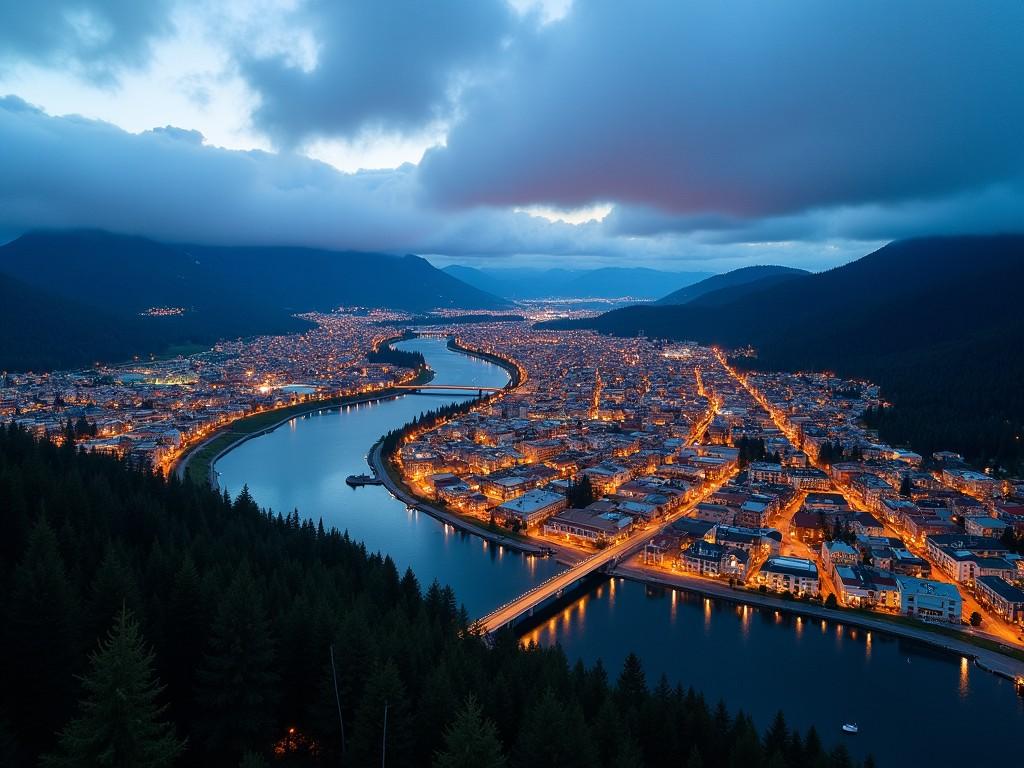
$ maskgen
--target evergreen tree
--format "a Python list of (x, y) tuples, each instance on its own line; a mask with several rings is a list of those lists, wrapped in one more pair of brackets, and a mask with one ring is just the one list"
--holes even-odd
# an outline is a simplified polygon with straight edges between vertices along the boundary
[(273, 704), (278, 677), (274, 665), (275, 649), (261, 599), (248, 568), (242, 567), (237, 573), (222, 598), (212, 625), (210, 641), (198, 673), (197, 701), (201, 715), (196, 727), (205, 733), (207, 747), (221, 759), (225, 756), (237, 759), (252, 745), (271, 741), (269, 731), (273, 721)]
[(505, 768), (507, 762), (494, 723), (484, 718), (478, 703), (474, 696), (470, 695), (452, 723), (444, 733), (445, 749), (435, 756), (434, 768)]
[(6, 651), (2, 659), (5, 668), (3, 696), (13, 696), (7, 702), (14, 730), (31, 749), (48, 746), (53, 734), (68, 717), (74, 702), (76, 688), (74, 674), (79, 656), (78, 638), (75, 629), (78, 614), (73, 593), (66, 576), (64, 562), (58, 549), (55, 535), (46, 518), (40, 517), (30, 534), (24, 556), (14, 572), (4, 631)]
[(183, 749), (183, 742), (177, 739), (170, 724), (162, 718), (167, 706), (158, 702), (163, 689), (156, 680), (153, 668), (153, 654), (145, 646), (136, 623), (127, 610), (122, 610), (107, 638), (90, 657), (90, 668), (81, 681), (85, 696), (81, 703), (79, 716), (70, 723), (60, 735), (57, 753), (44, 759), (44, 768), (161, 768), (172, 765)]
[(410, 740), (411, 726), (408, 714), (407, 694), (394, 662), (389, 660), (377, 668), (367, 681), (355, 719), (350, 747), (350, 754), (354, 765), (379, 765), (385, 749), (388, 764), (403, 765), (409, 764), (412, 744)]

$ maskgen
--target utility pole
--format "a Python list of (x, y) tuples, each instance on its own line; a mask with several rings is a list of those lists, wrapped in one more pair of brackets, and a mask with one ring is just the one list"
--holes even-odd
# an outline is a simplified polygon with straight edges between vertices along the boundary
[(385, 702), (384, 711), (383, 733), (382, 742), (382, 757), (381, 768), (385, 768), (386, 762), (386, 750), (387, 728), (388, 702)]
[(337, 708), (341, 733), (341, 746), (342, 760), (344, 761), (346, 746), (345, 732), (339, 694), (333, 644), (330, 644), (330, 657), (332, 669), (332, 675)]

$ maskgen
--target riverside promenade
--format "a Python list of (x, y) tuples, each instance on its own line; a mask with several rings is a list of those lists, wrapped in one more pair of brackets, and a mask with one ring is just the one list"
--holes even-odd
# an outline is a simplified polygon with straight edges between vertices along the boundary
[(798, 616), (816, 618), (918, 641), (943, 650), (969, 658), (981, 669), (1015, 681), (1024, 680), (1024, 661), (979, 646), (965, 640), (931, 631), (924, 626), (920, 628), (842, 609), (832, 609), (810, 603), (793, 601), (744, 589), (739, 589), (708, 579), (678, 574), (657, 572), (628, 562), (619, 565), (611, 571), (611, 575), (646, 584), (680, 589), (705, 596), (741, 604), (772, 609)]

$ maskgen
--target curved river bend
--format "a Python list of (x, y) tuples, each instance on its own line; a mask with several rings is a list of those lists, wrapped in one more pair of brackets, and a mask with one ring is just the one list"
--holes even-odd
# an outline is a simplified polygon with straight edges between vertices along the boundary
[[(560, 642), (571, 659), (603, 660), (613, 676), (629, 650), (640, 654), (652, 685), (661, 673), (703, 692), (712, 703), (722, 697), (732, 709), (745, 709), (763, 729), (779, 708), (792, 726), (816, 726), (827, 745), (840, 740), (839, 724), (856, 719), (861, 733), (845, 742), (855, 755), (874, 754), (878, 765), (965, 765), (981, 759), (986, 765), (1022, 766), (1021, 734), (1024, 730), (1024, 700), (1016, 696), (1010, 682), (981, 671), (962, 659), (916, 643), (831, 622), (809, 620), (616, 579), (602, 585), (528, 634), (539, 643)], [(451, 585), (472, 616), (481, 615), (561, 569), (553, 559), (528, 558), (457, 531), (420, 512), (409, 510), (378, 485), (350, 489), (344, 477), (367, 471), (366, 454), (380, 436), (422, 412), (460, 398), (411, 395), (380, 402), (323, 411), (294, 419), (269, 434), (247, 441), (217, 461), (220, 484), (234, 494), (246, 483), (259, 504), (285, 513), (296, 507), (301, 514), (348, 531), (371, 550), (390, 554), (401, 570), (410, 565), (424, 585), (435, 579)], [(505, 371), (493, 364), (448, 350), (443, 339), (417, 338), (395, 346), (423, 353), (436, 374), (433, 383), (502, 386), (509, 380)]]

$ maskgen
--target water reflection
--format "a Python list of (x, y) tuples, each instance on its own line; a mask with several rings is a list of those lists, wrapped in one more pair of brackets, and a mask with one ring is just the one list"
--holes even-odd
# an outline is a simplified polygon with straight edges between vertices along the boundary
[[(643, 659), (648, 680), (661, 675), (701, 691), (709, 700), (735, 702), (754, 717), (756, 726), (765, 728), (779, 708), (785, 711), (788, 723), (804, 729), (814, 724), (823, 740), (832, 745), (840, 740), (839, 725), (856, 719), (861, 728), (858, 739), (842, 741), (859, 761), (872, 752), (878, 765), (966, 765), (976, 758), (976, 744), (985, 743), (984, 755), (1006, 765), (1019, 764), (1009, 739), (996, 744), (986, 736), (994, 728), (1005, 734), (1024, 728), (1024, 700), (1015, 697), (1012, 683), (984, 673), (969, 679), (970, 664), (960, 657), (883, 633), (751, 606), (735, 606), (681, 590), (669, 590), (667, 595), (637, 583), (614, 580), (602, 585), (522, 639), (545, 645), (560, 643), (571, 661), (581, 657), (590, 663), (601, 657), (613, 677), (628, 652), (635, 652)], [(894, 716), (892, 709), (879, 705), (879, 692), (904, 691), (913, 712), (915, 739), (906, 739), (906, 718)], [(950, 743), (949, 728), (954, 721), (961, 737)], [(821, 687), (827, 675), (827, 692)], [(576, 610), (585, 600), (586, 610)]]

